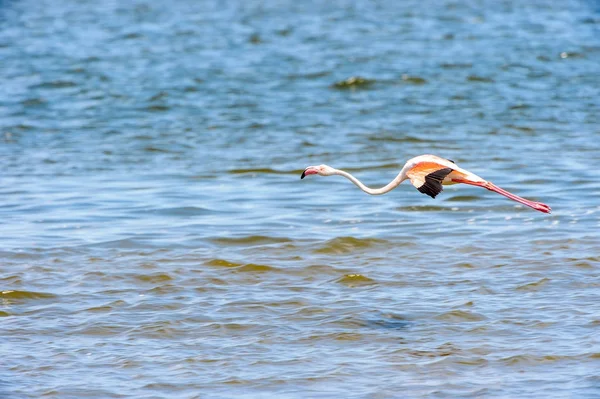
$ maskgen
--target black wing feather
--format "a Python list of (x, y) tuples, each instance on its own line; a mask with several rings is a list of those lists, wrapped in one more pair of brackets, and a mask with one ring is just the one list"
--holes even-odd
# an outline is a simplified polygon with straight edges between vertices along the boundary
[(423, 185), (417, 189), (419, 191), (434, 198), (443, 190), (442, 182), (447, 175), (451, 173), (454, 170), (450, 168), (443, 168), (445, 169), (440, 169), (425, 176), (425, 181)]

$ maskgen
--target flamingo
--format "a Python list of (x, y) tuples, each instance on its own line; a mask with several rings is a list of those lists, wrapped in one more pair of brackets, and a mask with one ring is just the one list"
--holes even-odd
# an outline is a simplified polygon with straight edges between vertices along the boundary
[(408, 178), (418, 191), (434, 198), (443, 190), (443, 185), (449, 185), (461, 183), (485, 188), (502, 195), (512, 200), (544, 213), (551, 213), (551, 208), (546, 204), (529, 200), (511, 193), (498, 187), (492, 183), (468, 171), (457, 166), (453, 161), (433, 155), (421, 155), (408, 160), (398, 175), (389, 183), (385, 186), (377, 189), (369, 188), (349, 173), (326, 165), (310, 166), (303, 171), (301, 179), (308, 175), (316, 174), (323, 176), (339, 175), (348, 179), (363, 191), (371, 195), (382, 195), (394, 189)]

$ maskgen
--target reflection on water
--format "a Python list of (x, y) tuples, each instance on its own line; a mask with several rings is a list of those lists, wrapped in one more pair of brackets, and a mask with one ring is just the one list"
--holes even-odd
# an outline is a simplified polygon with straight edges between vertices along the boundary
[[(417, 2), (288, 2), (228, 4), (182, 0), (168, 3), (9, 2), (0, 4), (0, 45), (2, 88), (0, 94), (0, 313), (4, 369), (0, 374), (0, 396), (26, 398), (212, 397), (381, 397), (598, 397), (599, 256), (600, 186), (594, 166), (600, 162), (597, 145), (599, 104), (597, 10), (586, 1), (544, 2), (445, 1), (428, 8)], [(433, 201), (406, 183), (384, 197), (369, 197), (341, 177), (298, 179), (305, 166), (324, 163), (349, 171), (369, 185), (382, 186), (394, 178), (406, 159), (425, 153), (441, 155), (519, 195), (549, 204), (555, 213), (546, 216), (480, 188), (451, 186)]]

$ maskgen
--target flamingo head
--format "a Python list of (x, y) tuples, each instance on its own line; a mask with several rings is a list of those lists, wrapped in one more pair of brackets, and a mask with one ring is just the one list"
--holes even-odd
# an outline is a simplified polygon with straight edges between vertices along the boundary
[(306, 168), (303, 172), (301, 176), (301, 179), (308, 175), (317, 174), (323, 176), (329, 176), (334, 175), (336, 170), (333, 168), (327, 165), (321, 164), (323, 165), (314, 166), (310, 166)]

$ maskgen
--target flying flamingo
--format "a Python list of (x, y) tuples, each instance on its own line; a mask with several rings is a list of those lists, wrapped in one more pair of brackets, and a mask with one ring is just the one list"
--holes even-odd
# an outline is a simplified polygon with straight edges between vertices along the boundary
[(443, 190), (443, 185), (450, 185), (460, 183), (482, 187), (539, 211), (546, 213), (551, 213), (551, 209), (548, 205), (523, 198), (502, 189), (474, 174), (457, 166), (453, 161), (432, 155), (422, 155), (408, 160), (398, 175), (386, 186), (376, 189), (369, 188), (349, 173), (326, 165), (312, 166), (307, 167), (301, 175), (301, 179), (308, 175), (317, 174), (323, 176), (340, 175), (345, 177), (365, 192), (371, 195), (381, 195), (393, 190), (405, 180), (409, 179), (414, 186), (421, 192), (434, 198)]

